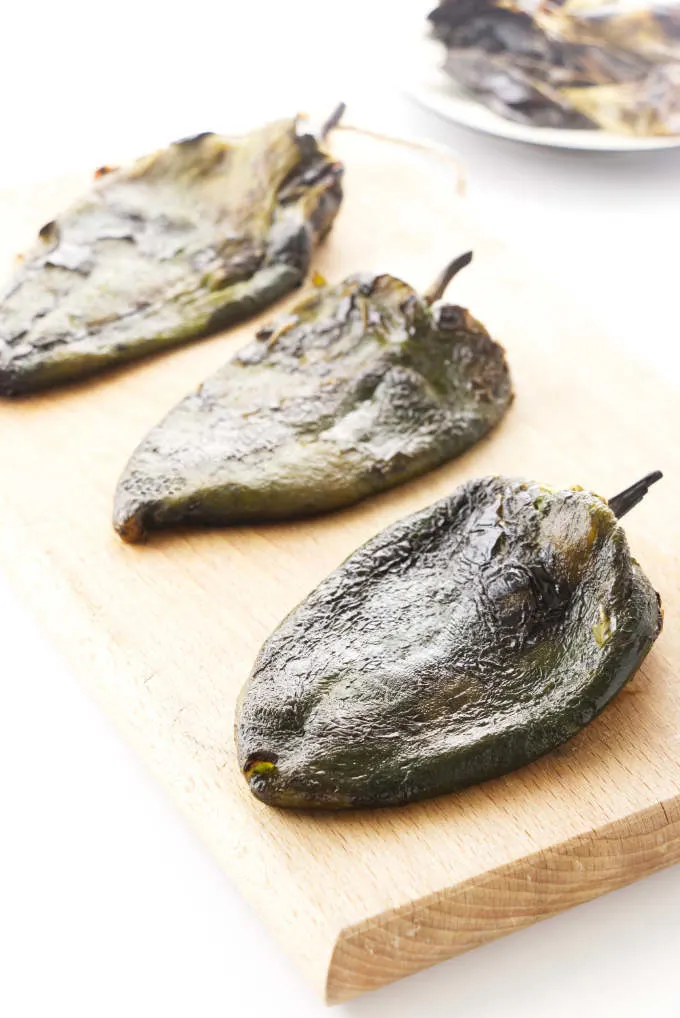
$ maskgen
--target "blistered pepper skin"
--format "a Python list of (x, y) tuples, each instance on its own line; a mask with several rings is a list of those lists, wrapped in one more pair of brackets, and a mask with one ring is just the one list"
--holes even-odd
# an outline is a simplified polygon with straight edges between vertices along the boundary
[(314, 137), (304, 133), (297, 119), (272, 123), (235, 141), (209, 132), (174, 144), (121, 169), (101, 170), (91, 191), (41, 230), (36, 248), (27, 255), (0, 299), (0, 396), (13, 396), (81, 379), (100, 371), (213, 333), (268, 307), (303, 282), (316, 244), (329, 230), (342, 200), (342, 166), (325, 154)]
[(239, 765), (254, 795), (274, 806), (340, 808), (397, 805), (445, 793), (510, 772), (554, 749), (580, 731), (612, 700), (636, 670), (662, 629), (660, 599), (631, 554), (623, 529), (603, 498), (582, 490), (554, 491), (529, 481), (494, 476), (466, 483), (450, 497), (386, 529), (354, 553), (290, 614), (263, 646), (237, 707), (236, 732)]
[[(511, 381), (503, 350), (465, 308), (431, 302), (432, 293), (421, 298), (410, 286), (390, 275), (356, 275), (335, 286), (321, 286), (288, 314), (260, 330), (256, 338), (195, 392), (180, 403), (138, 446), (121, 478), (115, 498), (114, 525), (125, 541), (141, 540), (149, 530), (185, 524), (215, 525), (294, 518), (337, 509), (416, 477), (463, 453), (501, 420), (512, 399)], [(450, 270), (432, 292), (436, 295), (446, 284)], [(467, 264), (469, 255), (451, 265)]]

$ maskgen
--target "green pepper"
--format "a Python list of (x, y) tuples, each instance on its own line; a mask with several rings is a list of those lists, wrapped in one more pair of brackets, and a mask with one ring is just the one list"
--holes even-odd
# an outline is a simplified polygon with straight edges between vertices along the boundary
[(220, 525), (247, 521), (285, 519), (336, 509), (418, 476), (462, 453), (488, 432), (502, 417), (513, 398), (504, 352), (466, 309), (438, 302), (453, 275), (471, 260), (468, 254), (452, 262), (422, 298), (405, 282), (388, 275), (353, 275), (337, 286), (321, 286), (288, 314), (260, 330), (252, 342), (168, 414), (135, 451), (119, 483), (115, 501), (114, 526), (126, 541), (139, 541), (148, 530), (186, 523)]
[(618, 517), (635, 505), (660, 474), (651, 475), (610, 501), (582, 489), (556, 490), (525, 480), (493, 476), (467, 482), (450, 496), (386, 529), (353, 554), (292, 611), (264, 645), (238, 702), (236, 732), (239, 765), (255, 797), (275, 806), (330, 808), (397, 805), (447, 792), (514, 770), (562, 744), (586, 726), (628, 682), (660, 633), (662, 622), (659, 597), (631, 554)]
[(315, 138), (294, 119), (272, 123), (235, 141), (209, 132), (178, 142), (122, 169), (99, 171), (92, 191), (40, 231), (37, 247), (25, 260), (0, 300), (0, 395), (13, 395), (56, 385), (204, 336), (264, 309), (303, 282), (316, 244), (329, 230), (340, 205), (342, 166), (323, 152), (318, 141), (338, 122), (344, 108), (340, 106)]

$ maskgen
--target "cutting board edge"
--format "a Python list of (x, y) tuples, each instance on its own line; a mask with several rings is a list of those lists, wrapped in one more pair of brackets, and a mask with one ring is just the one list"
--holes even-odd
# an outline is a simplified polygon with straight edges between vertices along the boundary
[(507, 864), (489, 872), (348, 927), (340, 932), (331, 957), (325, 984), (324, 1001), (329, 1005), (336, 1005), (434, 965), (635, 882), (680, 862), (680, 793), (616, 821)]
[[(342, 927), (322, 914), (315, 915), (320, 924), (314, 924), (314, 917), (300, 918), (282, 928), (245, 873), (237, 866), (227, 866), (224, 857), (204, 835), (195, 810), (175, 782), (164, 780), (162, 763), (149, 751), (123, 712), (112, 709), (105, 692), (109, 681), (114, 682), (119, 661), (110, 654), (110, 648), (93, 663), (91, 656), (97, 634), (96, 620), (83, 602), (69, 586), (59, 582), (62, 578), (47, 552), (33, 542), (29, 528), (8, 500), (0, 495), (0, 515), (6, 527), (0, 529), (0, 576), (16, 595), (18, 601), (97, 707), (102, 710), (118, 736), (132, 752), (181, 818), (263, 924), (302, 978), (320, 1000), (325, 1001), (326, 987), (337, 945), (345, 934)], [(312, 951), (301, 951), (298, 946), (311, 941), (314, 945)], [(68, 636), (74, 632), (78, 632), (77, 651)], [(371, 917), (356, 925), (372, 924), (375, 920)]]

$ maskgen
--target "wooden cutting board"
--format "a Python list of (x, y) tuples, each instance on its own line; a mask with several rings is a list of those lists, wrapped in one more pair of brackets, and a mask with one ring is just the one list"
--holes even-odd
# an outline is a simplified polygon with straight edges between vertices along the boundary
[[(424, 288), (452, 256), (472, 247), (476, 261), (451, 287), (449, 298), (467, 304), (507, 348), (518, 398), (503, 426), (473, 452), (429, 477), (342, 513), (302, 523), (169, 535), (132, 548), (121, 544), (109, 525), (116, 479), (134, 445), (168, 408), (245, 341), (253, 324), (79, 388), (0, 406), (0, 562), (59, 645), (195, 827), (199, 835), (329, 1003), (345, 1000), (655, 871), (680, 859), (679, 525), (680, 471), (678, 396), (661, 377), (628, 362), (579, 308), (572, 293), (554, 290), (545, 270), (540, 278), (474, 222), (457, 192), (456, 166), (442, 156), (357, 132), (340, 131), (332, 144), (347, 165), (345, 205), (317, 266), (331, 281), (358, 269), (390, 271)], [(632, 548), (665, 600), (665, 631), (634, 681), (597, 722), (561, 750), (512, 775), (456, 795), (405, 808), (346, 814), (306, 815), (269, 809), (252, 798), (236, 767), (232, 735), (234, 700), (263, 640), (289, 609), (350, 552), (384, 525), (441, 497), (467, 477), (495, 472), (521, 474), (557, 484), (577, 483), (611, 495), (655, 467), (667, 475), (625, 522)], [(2, 196), (0, 206), (2, 255), (7, 258), (30, 242), (36, 228), (82, 189), (84, 176)]]

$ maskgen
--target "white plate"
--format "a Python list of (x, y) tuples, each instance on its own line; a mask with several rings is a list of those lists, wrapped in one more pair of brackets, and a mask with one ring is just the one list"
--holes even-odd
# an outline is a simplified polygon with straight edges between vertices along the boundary
[(651, 150), (680, 147), (680, 137), (634, 137), (598, 130), (562, 129), (532, 126), (506, 119), (493, 112), (463, 91), (441, 67), (445, 56), (445, 47), (440, 42), (425, 35), (421, 23), (405, 53), (402, 65), (410, 76), (404, 87), (406, 94), (418, 103), (453, 122), (472, 129), (508, 139), (539, 145), (575, 149), (617, 152)]

